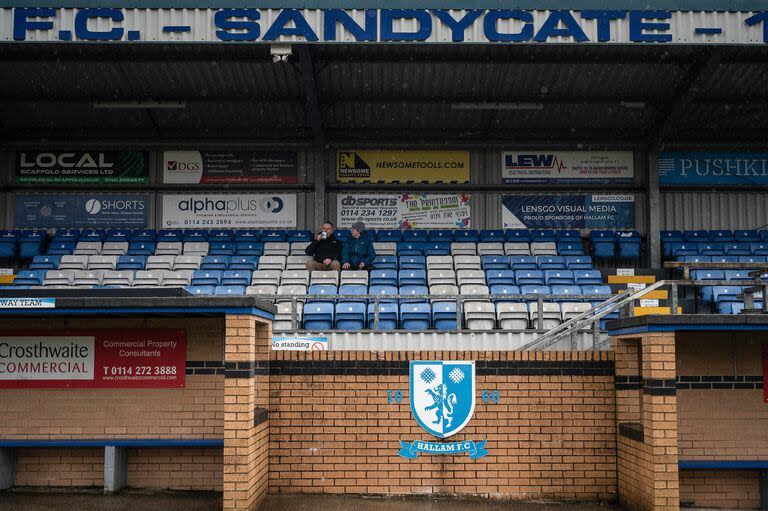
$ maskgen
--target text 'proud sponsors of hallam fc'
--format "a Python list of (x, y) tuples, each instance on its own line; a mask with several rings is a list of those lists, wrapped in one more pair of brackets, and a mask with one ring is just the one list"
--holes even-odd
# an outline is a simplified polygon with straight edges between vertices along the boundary
[(20, 193), (13, 196), (14, 227), (19, 228), (145, 228), (148, 224), (150, 201), (148, 194), (61, 194)]
[(84, 330), (35, 332), (31, 331), (5, 332), (0, 337), (0, 388), (177, 388), (185, 386), (186, 356), (186, 339), (184, 330), (170, 329), (128, 330)]
[(213, 228), (217, 227), (234, 228), (292, 228), (296, 226), (297, 206), (295, 194), (221, 194), (211, 195), (165, 194), (163, 198), (162, 224), (164, 228), (181, 228), (190, 227)]
[(286, 151), (165, 151), (163, 159), (163, 182), (173, 184), (298, 184), (298, 170), (296, 153)]
[(433, 194), (405, 193), (403, 194), (357, 194), (351, 195), (338, 194), (337, 199), (337, 224), (341, 227), (347, 227), (358, 221), (363, 222), (367, 228), (376, 229), (443, 228), (461, 229), (470, 227), (471, 217), (470, 195), (464, 194)]
[(702, 185), (735, 186), (758, 186), (763, 187), (768, 185), (768, 153), (720, 153), (698, 152), (677, 152), (673, 153), (659, 153), (658, 159), (659, 185), (674, 185), (693, 186)]
[(611, 229), (622, 228), (631, 228), (635, 226), (635, 211), (634, 194), (596, 194), (594, 195), (511, 195), (502, 197), (502, 220), (504, 228), (547, 228), (574, 229), (587, 228), (592, 229), (607, 228)]
[(629, 151), (606, 151), (600, 152), (578, 151), (545, 151), (532, 150), (519, 152), (503, 152), (502, 157), (502, 182), (506, 184), (607, 184), (632, 182), (634, 174), (633, 153)]
[(15, 183), (62, 184), (147, 184), (149, 180), (148, 159), (146, 153), (137, 151), (24, 151), (18, 153), (15, 171)]
[(470, 178), (470, 162), (469, 151), (378, 150), (337, 151), (337, 181), (342, 182), (401, 183), (467, 183)]
[[(347, 42), (351, 43), (386, 42), (548, 44), (580, 43), (623, 44), (760, 44), (768, 42), (768, 11), (701, 11), (640, 8), (633, 10), (615, 8), (571, 10), (474, 9), (460, 10), (438, 9), (282, 9), (230, 8), (162, 9), (161, 15), (156, 8), (168, 5), (142, 7), (128, 3), (124, 8), (15, 7), (0, 9), (0, 18), (9, 22), (0, 24), (0, 40), (21, 42), (28, 41), (46, 41), (63, 45), (71, 41), (165, 41), (179, 43), (242, 42), (268, 43), (281, 41), (299, 43)], [(726, 9), (736, 2), (723, 2)]]

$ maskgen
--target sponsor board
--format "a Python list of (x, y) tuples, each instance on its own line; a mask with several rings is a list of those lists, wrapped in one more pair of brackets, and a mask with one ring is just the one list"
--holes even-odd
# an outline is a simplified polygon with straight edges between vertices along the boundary
[(511, 195), (502, 197), (502, 216), (503, 228), (553, 228), (557, 229), (582, 228), (596, 229), (601, 228), (630, 228), (635, 226), (635, 206), (633, 194), (597, 194), (593, 195)]
[(148, 225), (150, 198), (148, 194), (56, 194), (18, 193), (13, 196), (14, 228), (144, 228)]
[(0, 338), (0, 388), (180, 388), (185, 386), (186, 360), (186, 339), (184, 330), (160, 329), (140, 330), (95, 330), (3, 332)]
[(298, 184), (298, 166), (295, 152), (261, 151), (165, 151), (163, 155), (163, 182), (168, 184)]
[(364, 223), (368, 229), (450, 228), (455, 229), (469, 228), (471, 224), (471, 200), (468, 194), (397, 193), (393, 194), (337, 194), (337, 223), (339, 227), (346, 228), (359, 221)]
[(163, 207), (162, 216), (162, 228), (181, 228), (190, 227), (213, 228), (292, 228), (296, 226), (296, 195), (289, 194), (164, 194), (162, 200)]
[(55, 308), (55, 298), (0, 298), (0, 309), (18, 309), (41, 308)]
[(328, 337), (272, 337), (272, 350), (279, 351), (328, 351)]
[(682, 185), (695, 186), (699, 185), (742, 186), (763, 186), (768, 185), (768, 153), (721, 153), (699, 152), (676, 152), (672, 153), (659, 153), (658, 161), (659, 185)]
[(617, 268), (616, 271), (616, 275), (619, 276), (634, 276), (635, 274), (635, 269), (633, 268)]
[(634, 176), (633, 155), (632, 151), (607, 151), (599, 152), (577, 151), (543, 151), (532, 150), (520, 152), (503, 152), (502, 157), (502, 182), (506, 184), (602, 184), (631, 183)]
[(147, 154), (139, 151), (23, 151), (17, 153), (17, 160), (15, 170), (15, 182), (20, 184), (25, 183), (48, 184), (149, 184), (149, 171)]
[(470, 160), (468, 151), (420, 151), (390, 150), (348, 150), (337, 152), (337, 181), (347, 183), (361, 182), (382, 183), (467, 183), (470, 178)]

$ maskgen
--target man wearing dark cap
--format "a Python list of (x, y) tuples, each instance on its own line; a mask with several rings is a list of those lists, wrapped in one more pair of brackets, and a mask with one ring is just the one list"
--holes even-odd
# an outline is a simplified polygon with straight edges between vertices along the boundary
[(373, 268), (373, 261), (375, 257), (375, 250), (372, 242), (365, 232), (365, 225), (361, 222), (355, 222), (351, 227), (351, 237), (344, 244), (342, 252), (342, 269), (365, 270), (369, 270)]

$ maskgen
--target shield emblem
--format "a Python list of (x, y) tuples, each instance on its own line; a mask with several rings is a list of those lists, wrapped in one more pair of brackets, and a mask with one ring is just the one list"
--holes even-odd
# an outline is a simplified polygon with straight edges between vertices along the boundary
[(413, 417), (425, 431), (439, 438), (446, 438), (458, 432), (465, 427), (473, 415), (475, 407), (475, 361), (410, 361), (410, 404)]

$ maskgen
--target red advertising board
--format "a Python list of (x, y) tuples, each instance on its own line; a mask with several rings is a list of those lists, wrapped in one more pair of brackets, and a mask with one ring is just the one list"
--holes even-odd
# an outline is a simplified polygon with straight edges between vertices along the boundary
[(186, 358), (186, 339), (184, 330), (176, 329), (95, 330), (32, 331), (0, 331), (0, 388), (183, 388), (185, 384)]

